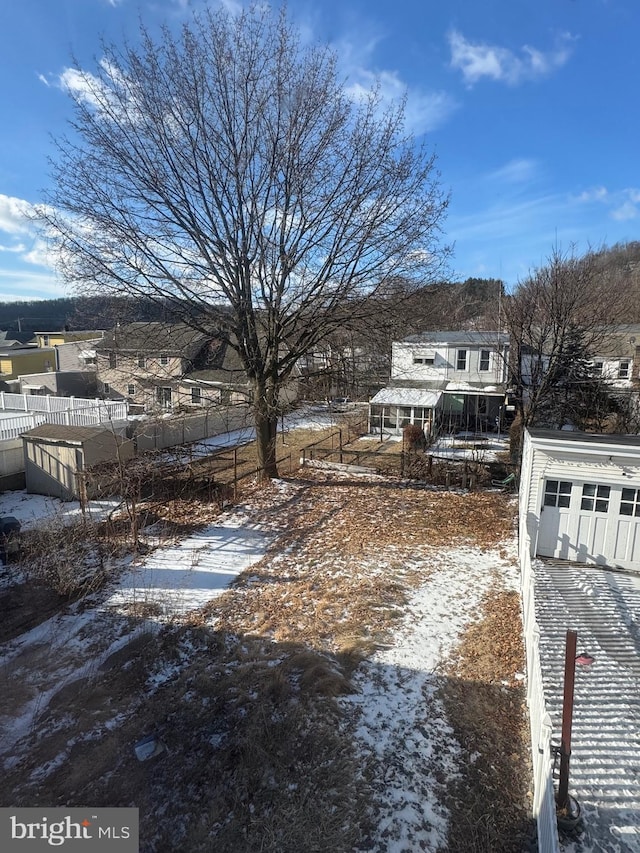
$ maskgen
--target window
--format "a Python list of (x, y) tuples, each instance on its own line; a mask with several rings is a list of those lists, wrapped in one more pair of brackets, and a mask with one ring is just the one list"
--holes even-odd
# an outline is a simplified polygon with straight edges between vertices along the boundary
[(105, 382), (104, 384), (103, 382), (103, 393), (107, 395), (110, 393), (110, 384)]
[(202, 396), (200, 387), (193, 387), (191, 390), (191, 401), (193, 404), (200, 405), (202, 401)]
[(160, 364), (164, 366), (168, 365), (169, 361), (169, 357), (167, 353), (162, 353), (160, 356)]
[(413, 357), (413, 364), (435, 365), (435, 351), (427, 351)]
[(548, 480), (545, 485), (544, 506), (564, 508), (569, 507), (572, 487), (572, 483), (567, 481)]
[(393, 406), (387, 407), (389, 408), (384, 408), (383, 417), (383, 423), (385, 428), (394, 429), (397, 427), (397, 407)]
[(620, 510), (620, 514), (626, 516), (631, 516), (640, 517), (640, 489), (637, 490), (623, 487), (622, 492)]
[(457, 350), (456, 371), (466, 371), (467, 367), (467, 349)]
[(610, 493), (610, 487), (601, 485), (591, 484), (584, 484), (582, 494), (581, 509), (586, 510), (604, 513), (608, 512)]
[(109, 354), (109, 365), (110, 369), (114, 369), (117, 368), (117, 355), (115, 352), (111, 351)]
[(491, 354), (489, 349), (484, 349), (480, 351), (479, 369), (482, 373), (490, 370), (490, 358)]
[(408, 425), (411, 423), (412, 407), (398, 407), (398, 426), (403, 427)]
[(631, 363), (629, 359), (623, 359), (619, 361), (618, 378), (623, 379), (628, 379), (630, 375), (630, 367)]
[(423, 428), (430, 425), (431, 419), (431, 409), (424, 407), (414, 407), (413, 423), (417, 426)]
[(43, 335), (42, 338), (42, 346), (47, 348), (50, 344), (50, 336), (48, 335)]
[(137, 359), (137, 364), (139, 368), (146, 368), (146, 358), (144, 354), (138, 354)]
[(593, 364), (593, 368), (592, 368), (594, 376), (599, 377), (603, 375), (604, 362), (601, 360), (596, 360)]
[(135, 396), (135, 384), (128, 384), (127, 389), (127, 393), (129, 397), (131, 397)]

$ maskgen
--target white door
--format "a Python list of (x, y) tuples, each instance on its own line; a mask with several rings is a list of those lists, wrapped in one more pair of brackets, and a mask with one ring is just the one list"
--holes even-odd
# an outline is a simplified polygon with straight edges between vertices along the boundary
[(574, 485), (571, 481), (555, 480), (545, 480), (543, 501), (541, 509), (537, 548), (537, 553), (543, 556), (555, 557), (565, 559), (573, 559), (569, 556), (571, 531), (571, 499)]
[(547, 480), (544, 485), (544, 494), (539, 526), (537, 554), (589, 564), (618, 566), (622, 568), (640, 569), (640, 490), (602, 483)]
[(612, 541), (611, 546), (613, 554), (612, 563), (623, 568), (640, 569), (640, 489), (622, 487), (620, 491), (620, 503), (614, 507), (617, 511), (615, 522), (612, 526)]

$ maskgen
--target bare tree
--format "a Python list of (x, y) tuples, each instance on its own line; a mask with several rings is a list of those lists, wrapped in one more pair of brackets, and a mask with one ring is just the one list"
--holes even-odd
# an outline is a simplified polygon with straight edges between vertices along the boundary
[(142, 28), (140, 47), (107, 45), (95, 73), (77, 67), (72, 95), (75, 111), (71, 135), (60, 140), (54, 167), (56, 187), (41, 213), (60, 254), (62, 274), (82, 292), (152, 298), (189, 326), (223, 335), (238, 352), (252, 385), (260, 464), (265, 478), (276, 475), (275, 439), (280, 389), (300, 359), (338, 325), (348, 307), (365, 313), (371, 298), (390, 277), (399, 275), (421, 284), (435, 276), (447, 252), (439, 247), (440, 229), (449, 199), (441, 189), (433, 157), (404, 130), (404, 104), (383, 111), (378, 89), (353, 97), (338, 76), (336, 55), (326, 47), (302, 45), (285, 12), (276, 15), (260, 4), (234, 17), (225, 11), (197, 13), (176, 38), (167, 28), (156, 41)]
[[(596, 379), (589, 372), (589, 362), (610, 331), (611, 325), (624, 321), (626, 309), (623, 294), (618, 293), (614, 299), (609, 278), (600, 268), (597, 255), (592, 252), (580, 257), (554, 249), (546, 265), (534, 271), (504, 302), (505, 324), (510, 337), (510, 383), (515, 392), (516, 409), (523, 427), (561, 419), (590, 399), (598, 402), (598, 419), (602, 420), (602, 387), (595, 389)], [(578, 392), (574, 401), (569, 400), (572, 382)]]

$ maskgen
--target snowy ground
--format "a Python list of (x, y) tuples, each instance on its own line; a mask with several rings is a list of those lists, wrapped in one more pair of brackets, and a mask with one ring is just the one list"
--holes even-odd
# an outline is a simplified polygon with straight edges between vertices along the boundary
[(536, 611), (541, 630), (541, 659), (547, 703), (559, 741), (562, 717), (565, 636), (568, 628), (578, 633), (578, 656), (585, 651), (595, 659), (589, 666), (576, 665), (576, 675), (569, 791), (581, 804), (584, 820), (584, 832), (578, 840), (564, 839), (562, 848), (573, 853), (637, 853), (640, 849), (640, 577), (591, 566), (537, 562), (536, 567)]
[(343, 703), (357, 719), (356, 735), (364, 753), (373, 753), (384, 769), (384, 784), (380, 791), (381, 816), (375, 849), (392, 853), (417, 850), (435, 850), (447, 844), (448, 813), (442, 802), (442, 778), (451, 779), (458, 773), (460, 749), (437, 696), (438, 675), (442, 666), (454, 649), (463, 630), (474, 619), (480, 601), (491, 583), (493, 571), (498, 570), (508, 588), (517, 585), (517, 572), (512, 561), (506, 561), (494, 553), (472, 548), (442, 549), (437, 560), (437, 570), (426, 584), (416, 592), (408, 606), (408, 612), (391, 648), (376, 654), (359, 669), (355, 680), (360, 692)]
[[(371, 849), (381, 853), (402, 853), (409, 850), (434, 850), (446, 842), (448, 815), (444, 802), (443, 780), (455, 776), (460, 749), (436, 694), (438, 675), (466, 625), (476, 620), (478, 604), (497, 575), (509, 589), (518, 582), (513, 553), (506, 549), (439, 545), (426, 554), (416, 552), (415, 563), (407, 568), (424, 574), (425, 580), (414, 592), (389, 645), (360, 666), (354, 677), (358, 693), (339, 700), (363, 757), (373, 759), (381, 770), (375, 786), (379, 818)], [(258, 518), (250, 502), (226, 512), (211, 525), (177, 543), (160, 547), (127, 567), (106, 598), (96, 599), (95, 607), (74, 605), (1, 648), (0, 669), (5, 673), (4, 692), (12, 697), (10, 705), (0, 702), (3, 737), (0, 741), (0, 756), (6, 771), (15, 765), (21, 740), (31, 732), (47, 706), (62, 690), (100, 670), (111, 657), (151, 624), (133, 627), (126, 610), (132, 604), (153, 603), (151, 625), (181, 619), (219, 595), (238, 575), (263, 559), (275, 534), (267, 512)], [(31, 525), (79, 512), (76, 506), (18, 492), (1, 496), (0, 511)], [(270, 510), (281, 513), (296, 497), (296, 485), (282, 482), (275, 485)], [(45, 766), (38, 771), (44, 779), (52, 767)], [(64, 763), (66, 752), (54, 760)]]

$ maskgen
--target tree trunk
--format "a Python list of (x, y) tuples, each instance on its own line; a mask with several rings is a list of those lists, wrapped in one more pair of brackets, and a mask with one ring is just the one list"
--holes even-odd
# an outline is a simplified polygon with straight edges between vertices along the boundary
[(256, 440), (259, 474), (259, 481), (266, 482), (278, 476), (276, 460), (277, 418), (277, 407), (273, 405), (270, 399), (270, 395), (266, 389), (257, 387), (254, 402), (254, 414), (256, 434)]

